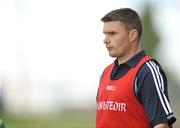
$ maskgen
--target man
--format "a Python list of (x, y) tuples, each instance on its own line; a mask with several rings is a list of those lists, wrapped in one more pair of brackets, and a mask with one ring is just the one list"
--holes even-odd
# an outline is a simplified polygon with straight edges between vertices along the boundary
[(110, 56), (117, 58), (114, 62), (105, 68), (100, 83), (97, 96), (97, 107), (96, 128), (161, 128), (170, 128), (176, 119), (172, 111), (169, 103), (166, 77), (161, 67), (156, 60), (145, 54), (144, 50), (141, 50), (139, 45), (140, 39), (142, 32), (142, 25), (141, 20), (139, 16), (134, 10), (127, 8), (120, 9), (114, 10), (104, 16), (101, 20), (104, 24), (103, 28), (103, 32), (105, 35), (104, 42)]

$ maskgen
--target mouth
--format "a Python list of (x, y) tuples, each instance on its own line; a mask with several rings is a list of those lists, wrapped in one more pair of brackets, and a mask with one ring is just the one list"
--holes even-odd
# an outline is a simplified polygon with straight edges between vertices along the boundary
[(113, 49), (113, 47), (106, 47), (109, 51)]

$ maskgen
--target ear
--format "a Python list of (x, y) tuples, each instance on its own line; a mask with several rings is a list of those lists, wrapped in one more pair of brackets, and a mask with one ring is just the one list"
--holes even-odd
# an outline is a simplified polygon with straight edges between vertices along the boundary
[(138, 39), (138, 31), (136, 29), (132, 29), (129, 33), (129, 40), (132, 42)]

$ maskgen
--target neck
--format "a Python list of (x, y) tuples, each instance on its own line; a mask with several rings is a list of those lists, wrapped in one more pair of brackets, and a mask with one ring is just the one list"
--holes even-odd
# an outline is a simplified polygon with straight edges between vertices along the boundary
[(122, 57), (118, 57), (118, 63), (119, 65), (126, 62), (127, 61), (139, 52), (142, 50), (139, 48), (133, 51), (131, 51), (126, 55)]

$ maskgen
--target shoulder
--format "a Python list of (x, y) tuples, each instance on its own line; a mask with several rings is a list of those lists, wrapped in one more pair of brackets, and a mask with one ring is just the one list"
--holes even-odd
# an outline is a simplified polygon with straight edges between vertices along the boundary
[(168, 92), (167, 85), (167, 80), (164, 72), (162, 68), (159, 63), (155, 60), (149, 60), (141, 66), (137, 75), (137, 86), (138, 90), (136, 94), (138, 99), (143, 106), (145, 110), (146, 111), (150, 122), (152, 126), (154, 126), (163, 122), (166, 122), (170, 124), (174, 123), (176, 119), (175, 118), (171, 109), (169, 102)]
[(106, 66), (105, 70), (114, 66), (114, 63), (109, 64), (108, 66)]
[(154, 60), (156, 59), (152, 59), (150, 60), (149, 60), (142, 65), (137, 74), (137, 77), (140, 78), (144, 78), (149, 75), (156, 76), (156, 74), (160, 74), (164, 76), (165, 76), (165, 74), (161, 66), (158, 62), (159, 61)]
[(112, 70), (114, 66), (114, 63), (112, 63), (107, 66), (106, 67), (103, 72), (103, 74), (107, 72)]
[[(164, 90), (166, 94), (167, 92), (167, 79), (165, 74), (162, 68), (158, 62), (155, 60), (153, 59), (148, 61), (142, 65), (137, 74), (136, 79), (137, 77), (137, 81), (136, 85), (139, 91), (139, 94), (137, 95), (141, 95), (142, 92), (140, 91), (144, 91), (146, 90), (153, 93), (154, 91), (155, 89), (156, 91), (157, 86), (158, 86), (163, 89), (163, 92)], [(137, 98), (141, 101), (142, 99), (139, 97)]]

